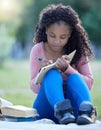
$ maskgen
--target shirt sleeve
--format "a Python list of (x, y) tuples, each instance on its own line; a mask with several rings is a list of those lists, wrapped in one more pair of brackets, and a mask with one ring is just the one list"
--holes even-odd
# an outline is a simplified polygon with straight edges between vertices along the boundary
[(66, 69), (65, 74), (69, 75), (70, 74), (77, 73), (81, 75), (87, 84), (88, 87), (91, 91), (91, 89), (93, 85), (93, 77), (91, 68), (87, 57), (82, 57), (79, 62), (74, 66), (76, 67), (72, 67), (70, 64), (67, 70)]
[(38, 53), (40, 52), (38, 46), (35, 45), (32, 49), (30, 55), (30, 87), (33, 92), (38, 93), (38, 92), (40, 88), (40, 84), (37, 85), (33, 82), (35, 82), (35, 79), (40, 69), (40, 63), (37, 59), (37, 57), (40, 55)]

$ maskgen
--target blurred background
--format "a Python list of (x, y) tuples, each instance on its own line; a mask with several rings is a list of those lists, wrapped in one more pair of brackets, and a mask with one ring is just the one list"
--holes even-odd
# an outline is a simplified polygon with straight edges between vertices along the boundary
[(29, 67), (29, 59), (30, 51), (33, 45), (33, 40), (35, 27), (37, 23), (40, 11), (45, 7), (50, 4), (56, 4), (61, 3), (65, 5), (71, 5), (76, 11), (78, 13), (84, 27), (88, 33), (89, 36), (91, 41), (91, 44), (95, 54), (95, 60), (90, 61), (91, 66), (93, 71), (94, 77), (95, 83), (94, 81), (94, 86), (91, 92), (95, 106), (97, 107), (98, 113), (98, 118), (101, 119), (101, 82), (100, 78), (101, 76), (100, 71), (101, 73), (101, 66), (100, 68), (101, 62), (101, 31), (100, 27), (101, 21), (101, 0), (39, 0), (41, 1), (35, 0), (0, 0), (0, 97), (4, 98), (10, 101), (14, 104), (19, 104), (29, 106), (31, 107), (33, 103), (34, 99), (36, 95), (31, 92), (29, 85), (29, 80), (30, 76)]

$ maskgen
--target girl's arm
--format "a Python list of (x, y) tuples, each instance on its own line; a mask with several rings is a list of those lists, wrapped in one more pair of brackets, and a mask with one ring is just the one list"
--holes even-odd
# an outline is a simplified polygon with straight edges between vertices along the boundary
[(83, 77), (87, 84), (89, 89), (91, 90), (91, 89), (93, 85), (93, 77), (90, 65), (88, 61), (87, 57), (82, 57), (81, 59), (75, 67), (73, 67), (69, 65), (68, 69), (65, 71), (65, 74), (69, 74), (68, 75), (73, 73), (77, 73), (81, 75)]
[(40, 69), (40, 63), (37, 59), (39, 51), (38, 52), (38, 47), (36, 46), (34, 46), (31, 51), (30, 56), (30, 87), (33, 92), (37, 93), (39, 91), (40, 85), (40, 84), (37, 85), (34, 83), (36, 75), (37, 75)]

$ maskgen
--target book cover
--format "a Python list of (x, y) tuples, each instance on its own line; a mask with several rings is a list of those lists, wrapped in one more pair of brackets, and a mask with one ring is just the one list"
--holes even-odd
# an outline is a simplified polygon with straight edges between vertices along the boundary
[(13, 122), (26, 122), (35, 121), (39, 119), (39, 117), (38, 116), (30, 117), (17, 117), (5, 116), (4, 119), (4, 121)]
[(19, 105), (12, 105), (14, 106), (9, 106), (3, 107), (1, 108), (1, 112), (3, 116), (8, 116), (11, 117), (9, 116), (14, 117), (28, 117), (26, 118), (31, 117), (38, 116), (38, 113), (36, 109), (23, 106)]
[(0, 98), (0, 110), (2, 107), (11, 106), (13, 105), (13, 103), (2, 98)]
[[(36, 84), (41, 83), (44, 76), (50, 69), (55, 68), (55, 63), (53, 63), (51, 64), (41, 68), (40, 72), (38, 73), (35, 79), (34, 83)], [(71, 62), (75, 54), (76, 50), (73, 51), (73, 52), (68, 55), (70, 59), (68, 62), (69, 64)]]

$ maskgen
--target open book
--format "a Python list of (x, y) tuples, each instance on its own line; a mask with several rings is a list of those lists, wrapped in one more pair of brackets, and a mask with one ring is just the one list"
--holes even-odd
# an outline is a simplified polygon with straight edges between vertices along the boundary
[[(34, 83), (37, 84), (42, 82), (44, 76), (50, 69), (55, 68), (55, 63), (53, 63), (51, 64), (46, 66), (42, 68), (41, 69), (39, 73), (37, 75), (35, 79)], [(71, 62), (75, 54), (76, 50), (73, 51), (73, 52), (68, 55), (70, 59), (68, 62), (69, 64)]]
[(5, 117), (21, 117), (25, 118), (38, 116), (37, 110), (33, 108), (25, 107), (27, 106), (18, 105), (14, 105), (10, 102), (1, 98), (0, 99), (0, 106), (1, 114)]
[(31, 108), (20, 105), (13, 105), (15, 106), (10, 106), (2, 107), (1, 110), (2, 115), (6, 116), (17, 117), (34, 117), (38, 115), (37, 111), (36, 110), (36, 109)]

